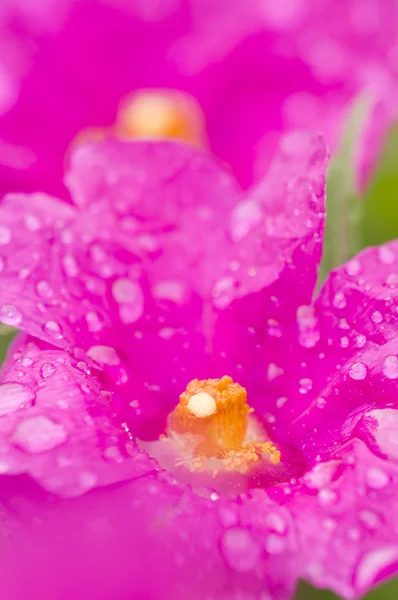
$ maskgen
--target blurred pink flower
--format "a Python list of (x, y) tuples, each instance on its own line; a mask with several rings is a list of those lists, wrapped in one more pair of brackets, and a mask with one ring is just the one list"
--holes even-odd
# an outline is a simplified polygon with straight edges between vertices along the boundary
[[(74, 139), (91, 128), (109, 130), (116, 122), (118, 108), (132, 92), (142, 89), (169, 90), (173, 104), (176, 89), (182, 91), (192, 111), (176, 106), (182, 113), (178, 129), (186, 129), (188, 120), (193, 119), (195, 132), (203, 124), (201, 140), (224, 162), (230, 166), (241, 184), (246, 187), (262, 176), (276, 146), (280, 133), (298, 129), (311, 129), (325, 133), (329, 146), (336, 149), (355, 99), (365, 93), (372, 105), (355, 157), (358, 182), (363, 185), (378, 155), (383, 137), (397, 107), (396, 75), (398, 12), (395, 0), (271, 0), (255, 2), (214, 0), (6, 0), (0, 16), (1, 37), (0, 52), (0, 171), (1, 191), (43, 191), (59, 194), (67, 194), (61, 186), (64, 157)], [(153, 109), (147, 109), (145, 120), (164, 124), (164, 114), (155, 118)], [(192, 99), (198, 103), (199, 110), (192, 109)], [(173, 127), (164, 130), (167, 135)]]
[[(298, 576), (349, 598), (358, 598), (378, 580), (395, 571), (398, 563), (396, 510), (398, 466), (398, 438), (397, 243), (369, 249), (331, 274), (316, 300), (312, 302), (322, 248), (326, 154), (322, 138), (296, 135), (284, 138), (265, 178), (246, 193), (204, 153), (172, 142), (121, 142), (85, 143), (73, 151), (66, 181), (74, 202), (71, 206), (43, 194), (6, 196), (0, 207), (0, 320), (21, 329), (4, 366), (0, 386), (0, 474), (1, 537), (0, 572), (3, 596), (9, 600), (40, 599), (222, 598), (291, 599)], [(189, 380), (222, 376), (227, 374), (246, 388), (254, 420), (281, 453), (279, 465), (262, 458), (246, 472), (221, 472), (215, 479), (203, 472), (191, 473), (185, 464), (166, 466), (159, 448), (175, 450), (168, 440), (157, 441)]]

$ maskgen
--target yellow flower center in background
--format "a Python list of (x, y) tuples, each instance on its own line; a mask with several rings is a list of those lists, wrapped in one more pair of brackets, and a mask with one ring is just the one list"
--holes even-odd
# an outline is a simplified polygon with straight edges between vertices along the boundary
[(72, 145), (88, 140), (100, 140), (109, 135), (113, 135), (121, 139), (154, 138), (169, 138), (182, 140), (196, 147), (206, 147), (204, 118), (201, 109), (195, 99), (187, 94), (176, 90), (160, 89), (142, 89), (127, 96), (120, 102), (115, 124), (109, 128), (101, 127), (88, 127), (79, 132), (73, 141)]
[(231, 377), (225, 376), (220, 379), (192, 380), (180, 397), (179, 403), (169, 416), (167, 430), (167, 437), (176, 448), (180, 464), (184, 464), (194, 471), (209, 469), (216, 473), (220, 468), (245, 473), (265, 456), (271, 464), (280, 463), (280, 453), (270, 441), (258, 441), (266, 435), (258, 423), (251, 415), (254, 411), (247, 403), (247, 392), (241, 385), (234, 383)]

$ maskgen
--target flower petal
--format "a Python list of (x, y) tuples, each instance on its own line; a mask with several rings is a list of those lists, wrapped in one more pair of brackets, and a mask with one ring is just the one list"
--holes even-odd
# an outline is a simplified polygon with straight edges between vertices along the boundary
[[(395, 328), (398, 315), (395, 309), (395, 271), (397, 263), (397, 244), (393, 242), (377, 248), (367, 249), (345, 265), (333, 271), (325, 283), (314, 306), (300, 306), (293, 322), (281, 321), (281, 336), (268, 351), (269, 360), (273, 366), (266, 390), (267, 408), (272, 418), (271, 428), (277, 437), (283, 436), (304, 448), (309, 457), (314, 453), (324, 457), (353, 434), (354, 428), (363, 411), (370, 407), (384, 407), (390, 402), (395, 402), (395, 358), (398, 351), (395, 335)], [(283, 344), (284, 339), (289, 340), (289, 344)]]
[(75, 598), (79, 600), (89, 597), (93, 600), (146, 597), (182, 600), (188, 597), (198, 600), (210, 595), (225, 600), (259, 596), (276, 600), (290, 600), (296, 581), (295, 541), (289, 516), (284, 509), (270, 502), (264, 492), (241, 498), (241, 502), (217, 500), (199, 497), (190, 490), (179, 488), (165, 473), (95, 490), (78, 498), (60, 499), (44, 492), (23, 478), (9, 478), (0, 489), (0, 507), (2, 519), (2, 552), (0, 558), (2, 589), (8, 600), (20, 600), (25, 597), (27, 587), (31, 596), (46, 600)]
[(11, 349), (10, 355), (3, 369), (0, 386), (0, 473), (6, 475), (27, 473), (44, 488), (61, 496), (81, 495), (89, 489), (141, 476), (156, 469), (154, 465), (145, 454), (138, 449), (115, 418), (111, 403), (111, 395), (101, 386), (100, 373), (91, 373), (87, 364), (73, 359), (63, 351), (26, 337), (18, 337)]
[(303, 481), (294, 492), (288, 506), (297, 525), (298, 533), (298, 542), (301, 547), (301, 575), (317, 586), (330, 588), (337, 594), (350, 600), (362, 597), (375, 584), (398, 571), (398, 547), (396, 542), (398, 527), (395, 508), (398, 494), (397, 482), (398, 472), (397, 464), (381, 459), (370, 452), (362, 442), (357, 441), (341, 451), (329, 462), (319, 464), (305, 476)]

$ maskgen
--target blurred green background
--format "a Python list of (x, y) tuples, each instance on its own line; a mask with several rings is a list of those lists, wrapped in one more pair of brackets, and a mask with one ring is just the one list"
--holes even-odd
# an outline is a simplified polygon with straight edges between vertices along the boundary
[[(347, 158), (343, 152), (331, 170), (328, 180), (328, 211), (330, 218), (327, 226), (326, 249), (328, 264), (324, 266), (324, 273), (337, 262), (336, 257), (330, 256), (329, 250), (338, 247), (338, 238), (342, 225), (341, 213), (337, 215), (335, 223), (336, 207), (345, 203), (347, 207), (355, 208), (355, 246), (358, 248), (381, 243), (390, 239), (398, 238), (398, 125), (391, 133), (386, 142), (382, 158), (363, 199), (358, 199), (352, 192), (352, 182), (347, 182)], [(316, 590), (304, 583), (300, 583), (296, 596), (296, 600), (338, 600), (338, 597), (329, 591)], [(398, 600), (398, 579), (377, 588), (366, 596), (366, 600)], [(5, 353), (13, 335), (0, 327), (0, 363), (4, 359)], [(357, 212), (358, 202), (361, 209)]]

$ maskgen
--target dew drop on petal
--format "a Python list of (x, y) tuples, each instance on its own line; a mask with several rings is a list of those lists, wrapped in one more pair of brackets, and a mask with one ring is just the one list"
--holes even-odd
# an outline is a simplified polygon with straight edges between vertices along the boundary
[(312, 389), (313, 383), (313, 381), (311, 379), (307, 378), (301, 378), (299, 382), (300, 387), (299, 388), (299, 393), (304, 394), (305, 394)]
[(93, 488), (96, 484), (98, 479), (96, 475), (94, 473), (84, 472), (80, 474), (79, 479), (80, 484), (83, 489), (88, 490)]
[(371, 316), (372, 321), (377, 324), (381, 323), (383, 321), (383, 317), (380, 311), (374, 311)]
[(96, 312), (92, 311), (89, 311), (86, 315), (87, 327), (88, 325), (88, 330), (93, 333), (101, 331), (103, 328), (103, 324), (99, 316)]
[(227, 530), (224, 534), (221, 542), (223, 554), (227, 562), (231, 568), (238, 572), (249, 572), (255, 569), (261, 556), (261, 548), (252, 537), (249, 531), (241, 528), (236, 527)]
[(395, 262), (396, 256), (395, 254), (389, 247), (385, 246), (381, 246), (378, 250), (378, 254), (380, 262), (387, 265), (392, 264)]
[(114, 348), (107, 346), (97, 345), (89, 348), (87, 352), (87, 356), (97, 363), (101, 365), (106, 365), (115, 366), (119, 364), (120, 360)]
[(53, 297), (54, 293), (48, 282), (47, 282), (43, 280), (38, 282), (36, 286), (36, 290), (39, 296), (44, 299), (48, 299)]
[(361, 271), (361, 267), (360, 263), (357, 259), (353, 259), (347, 263), (345, 267), (346, 271), (350, 276), (354, 276), (358, 275)]
[(385, 487), (389, 482), (389, 478), (388, 474), (384, 472), (380, 467), (375, 466), (369, 468), (366, 475), (367, 484), (374, 489), (381, 489)]
[(0, 385), (0, 416), (4, 415), (19, 409), (32, 405), (36, 396), (33, 391), (27, 387), (16, 383), (5, 383)]
[(352, 364), (348, 372), (350, 377), (355, 380), (362, 380), (366, 378), (367, 374), (367, 368), (365, 364), (360, 362), (357, 362)]
[(398, 562), (398, 546), (394, 544), (375, 549), (363, 555), (357, 567), (355, 582), (356, 587), (361, 590), (365, 590), (378, 580), (382, 575), (384, 571), (387, 575)]
[(22, 319), (22, 315), (20, 311), (19, 311), (17, 307), (11, 304), (7, 304), (0, 307), (0, 322), (10, 326), (16, 327), (21, 323)]
[(36, 231), (40, 229), (42, 225), (40, 220), (36, 215), (29, 213), (24, 216), (24, 224), (26, 229), (30, 231)]
[(46, 364), (43, 364), (40, 370), (41, 378), (45, 379), (49, 377), (55, 373), (57, 369), (56, 368), (53, 364), (49, 363), (44, 363)]
[(379, 516), (374, 512), (370, 510), (364, 509), (359, 512), (359, 518), (362, 523), (370, 529), (376, 529), (379, 527), (381, 520)]
[(336, 308), (341, 309), (345, 308), (347, 304), (346, 299), (343, 293), (341, 292), (337, 292), (334, 297), (333, 300), (333, 306)]
[(120, 278), (113, 282), (112, 287), (112, 293), (114, 298), (116, 302), (121, 303), (129, 303), (134, 301), (137, 294), (137, 288), (140, 289), (136, 282), (130, 280), (126, 278)]
[(26, 452), (31, 453), (40, 453), (54, 448), (62, 444), (67, 440), (68, 436), (62, 425), (55, 423), (44, 416), (36, 416), (28, 419), (20, 423), (15, 430), (12, 436), (11, 441), (17, 446)]
[(389, 379), (397, 379), (398, 377), (398, 357), (396, 356), (391, 355), (391, 356), (386, 357), (383, 363), (382, 373)]
[(10, 229), (4, 226), (0, 226), (0, 245), (5, 245), (9, 244), (12, 238), (12, 235)]
[(21, 365), (26, 368), (27, 367), (31, 366), (33, 364), (33, 360), (29, 357), (23, 357), (21, 361)]
[(62, 262), (65, 273), (68, 277), (76, 277), (79, 273), (79, 268), (74, 257), (73, 256), (68, 254), (63, 257)]
[(49, 335), (54, 339), (59, 340), (63, 338), (62, 330), (60, 326), (57, 322), (53, 321), (48, 321), (43, 327), (43, 331)]

